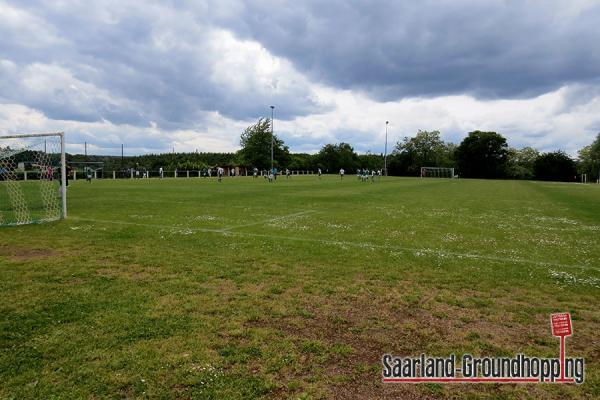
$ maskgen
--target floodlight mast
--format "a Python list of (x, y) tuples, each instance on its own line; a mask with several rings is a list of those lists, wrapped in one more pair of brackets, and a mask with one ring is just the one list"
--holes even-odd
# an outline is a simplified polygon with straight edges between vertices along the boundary
[(384, 160), (384, 175), (387, 176), (388, 176), (387, 165), (387, 150), (388, 132), (388, 127), (389, 121), (386, 121), (385, 140)]
[(271, 173), (273, 173), (274, 161), (274, 130), (273, 126), (274, 110), (275, 106), (272, 105), (270, 106), (271, 110)]

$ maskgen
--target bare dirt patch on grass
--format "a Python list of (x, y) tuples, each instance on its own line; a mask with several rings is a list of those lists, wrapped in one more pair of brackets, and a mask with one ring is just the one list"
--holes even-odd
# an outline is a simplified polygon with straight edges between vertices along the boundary
[(149, 281), (155, 279), (157, 275), (161, 273), (160, 268), (143, 266), (141, 265), (131, 264), (124, 266), (118, 265), (108, 268), (102, 268), (97, 270), (96, 273), (101, 276), (108, 278), (118, 278), (136, 281)]
[(9, 257), (16, 261), (26, 261), (44, 258), (59, 257), (60, 253), (50, 249), (21, 248), (18, 248), (6, 246), (0, 246), (0, 256), (4, 256)]
[[(297, 368), (280, 370), (276, 380), (280, 383), (317, 380), (321, 389), (331, 398), (358, 398), (362, 399), (389, 398), (458, 398), (468, 395), (500, 395), (516, 389), (511, 385), (439, 385), (385, 384), (381, 382), (381, 356), (386, 353), (402, 356), (417, 356), (423, 353), (433, 356), (449, 356), (453, 351), (459, 357), (467, 350), (479, 356), (487, 355), (516, 354), (528, 346), (535, 347), (536, 356), (555, 349), (549, 332), (548, 317), (544, 311), (535, 315), (525, 324), (518, 315), (509, 311), (504, 306), (512, 300), (501, 299), (487, 303), (482, 300), (474, 301), (461, 296), (447, 300), (447, 292), (431, 289), (403, 298), (400, 291), (372, 294), (316, 296), (302, 304), (304, 311), (298, 314), (262, 318), (258, 321), (248, 321), (245, 326), (274, 330), (294, 341), (298, 353)], [(560, 398), (560, 393), (547, 392), (547, 388), (530, 385), (517, 388), (523, 396)], [(540, 307), (544, 304), (531, 304)]]
[[(304, 312), (299, 315), (285, 316), (275, 319), (262, 319), (258, 321), (248, 321), (247, 326), (274, 329), (293, 339), (300, 352), (298, 362), (301, 368), (295, 368), (290, 376), (277, 377), (279, 382), (310, 379), (315, 374), (322, 375), (317, 378), (324, 385), (329, 398), (359, 398), (363, 399), (392, 397), (411, 399), (436, 397), (416, 385), (384, 385), (381, 381), (380, 357), (385, 353), (404, 354), (418, 354), (426, 348), (428, 339), (431, 335), (440, 337), (447, 328), (442, 321), (435, 321), (414, 305), (392, 308), (385, 298), (367, 298), (363, 296), (329, 296), (304, 305)], [(427, 326), (427, 329), (419, 330), (419, 326)]]

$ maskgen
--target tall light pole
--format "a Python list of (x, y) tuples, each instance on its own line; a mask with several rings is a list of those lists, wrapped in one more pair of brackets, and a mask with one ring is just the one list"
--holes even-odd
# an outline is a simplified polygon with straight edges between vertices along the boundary
[(388, 175), (387, 166), (387, 147), (388, 131), (388, 127), (389, 121), (386, 121), (385, 137), (385, 141), (384, 160), (384, 175), (386, 176)]
[(274, 148), (274, 130), (273, 126), (274, 110), (275, 106), (272, 105), (270, 106), (271, 110), (271, 172), (273, 172), (273, 167), (274, 151), (273, 146)]

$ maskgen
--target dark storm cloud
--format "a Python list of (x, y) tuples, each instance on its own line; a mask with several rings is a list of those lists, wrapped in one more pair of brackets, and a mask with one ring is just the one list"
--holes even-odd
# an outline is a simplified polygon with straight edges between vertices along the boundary
[[(0, 101), (24, 104), (39, 110), (52, 119), (70, 119), (84, 122), (105, 119), (118, 124), (148, 125), (151, 121), (166, 129), (186, 127), (203, 128), (205, 112), (215, 111), (233, 119), (250, 119), (268, 114), (268, 105), (272, 103), (286, 104), (277, 117), (287, 119), (316, 111), (320, 105), (315, 103), (310, 88), (296, 85), (285, 91), (274, 91), (267, 87), (253, 87), (241, 88), (230, 87), (214, 80), (215, 73), (241, 74), (246, 71), (215, 71), (215, 64), (222, 55), (214, 47), (214, 29), (219, 29), (208, 21), (195, 19), (186, 10), (160, 5), (147, 5), (123, 2), (113, 8), (104, 3), (72, 2), (64, 5), (41, 2), (12, 2), (9, 16), (14, 23), (1, 26), (0, 59), (14, 64), (10, 75), (6, 70), (0, 77)], [(22, 82), (27, 78), (22, 74), (32, 64), (59, 68), (65, 72), (60, 77), (64, 81), (42, 82), (52, 87), (29, 87)], [(79, 86), (82, 82), (91, 85), (83, 95), (76, 89), (69, 89), (69, 85)], [(24, 24), (35, 25), (25, 31)], [(37, 73), (45, 74), (42, 67)]]
[(300, 70), (308, 72), (312, 77), (337, 87), (363, 90), (382, 100), (391, 100), (409, 96), (434, 96), (447, 94), (466, 93), (485, 98), (508, 98), (534, 96), (573, 82), (589, 82), (600, 75), (600, 52), (595, 50), (600, 40), (600, 2), (542, 0), (536, 1), (419, 1), (409, 2), (328, 0), (297, 2), (283, 6), (278, 2), (259, 2), (260, 6), (246, 10), (242, 24), (238, 21), (224, 21), (240, 35), (258, 40), (274, 53), (292, 60)]

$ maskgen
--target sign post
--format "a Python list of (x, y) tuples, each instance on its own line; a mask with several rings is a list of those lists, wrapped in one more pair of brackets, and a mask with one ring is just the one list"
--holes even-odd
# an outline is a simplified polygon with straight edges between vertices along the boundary
[(565, 380), (565, 337), (572, 335), (572, 329), (571, 318), (569, 313), (559, 313), (555, 314), (552, 314), (551, 317), (552, 335), (556, 337), (560, 337), (560, 363), (561, 369), (560, 380), (563, 381)]

